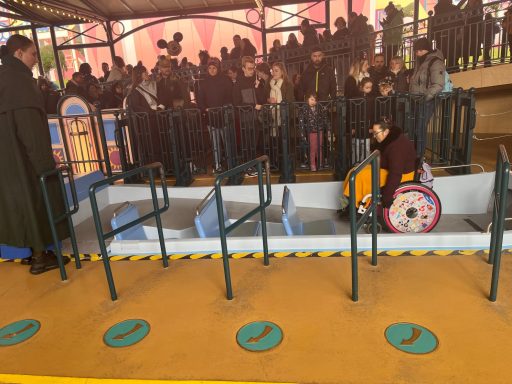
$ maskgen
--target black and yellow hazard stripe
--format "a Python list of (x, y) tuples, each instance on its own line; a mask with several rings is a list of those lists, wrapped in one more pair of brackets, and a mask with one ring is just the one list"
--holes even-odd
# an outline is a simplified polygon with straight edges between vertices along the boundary
[[(489, 251), (485, 249), (478, 250), (474, 249), (468, 250), (452, 250), (445, 249), (441, 250), (382, 250), (378, 251), (378, 256), (437, 256), (488, 255)], [(269, 253), (269, 257), (280, 258), (298, 257), (296, 258), (317, 257), (321, 258), (330, 257), (351, 257), (351, 250), (343, 251), (331, 251), (289, 252), (284, 251)], [(186, 260), (209, 259), (222, 259), (222, 253), (177, 253), (168, 255), (170, 260)], [(110, 256), (110, 261), (114, 262), (119, 261), (154, 261), (163, 259), (160, 254), (146, 254), (144, 255), (122, 255)], [(259, 259), (263, 258), (263, 252), (240, 252), (238, 253), (230, 253), (229, 257), (233, 259)], [(80, 254), (80, 259), (84, 261), (101, 261), (101, 254), (92, 253), (90, 254)], [(371, 250), (358, 252), (360, 256), (371, 256)], [(9, 260), (0, 258), (0, 262), (21, 262), (21, 259)], [(512, 253), (512, 249), (504, 249), (502, 253), (507, 254)], [(70, 253), (64, 256), (71, 257)]]

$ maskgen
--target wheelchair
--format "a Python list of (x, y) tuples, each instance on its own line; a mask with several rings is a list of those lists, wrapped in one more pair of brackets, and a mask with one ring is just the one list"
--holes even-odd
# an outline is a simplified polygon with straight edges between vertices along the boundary
[[(406, 182), (399, 185), (393, 196), (393, 202), (389, 208), (382, 208), (382, 214), (379, 218), (377, 231), (381, 233), (383, 229), (392, 233), (426, 233), (432, 231), (440, 220), (442, 208), (441, 202), (437, 194), (430, 188), (419, 182)], [(359, 214), (364, 214), (371, 201), (371, 195), (367, 195), (363, 199), (359, 206), (358, 211)], [(368, 222), (363, 226), (368, 234), (372, 232), (371, 222)]]

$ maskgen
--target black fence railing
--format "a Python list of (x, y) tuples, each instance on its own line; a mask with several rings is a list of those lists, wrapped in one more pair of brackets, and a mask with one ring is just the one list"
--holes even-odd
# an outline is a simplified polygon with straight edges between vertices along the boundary
[[(454, 165), (471, 164), (472, 136), (475, 125), (475, 91), (458, 89), (450, 93), (442, 93), (428, 103), (422, 95), (403, 94), (373, 99), (338, 99), (319, 103), (314, 109), (303, 103), (263, 105), (260, 110), (250, 106), (228, 106), (210, 109), (203, 116), (198, 109), (172, 110), (157, 112), (152, 115), (127, 112), (125, 121), (127, 126), (118, 132), (119, 153), (126, 155), (122, 162), (124, 171), (157, 161), (163, 163), (167, 175), (176, 177), (176, 185), (184, 186), (189, 185), (196, 174), (218, 173), (238, 166), (262, 155), (268, 156), (271, 170), (280, 173), (282, 182), (294, 182), (296, 172), (325, 170), (333, 172), (335, 179), (342, 179), (348, 170), (365, 159), (370, 153), (371, 143), (369, 130), (372, 123), (386, 117), (394, 121), (415, 144), (419, 156), (436, 165)], [(229, 184), (239, 184), (244, 178), (229, 179)]]

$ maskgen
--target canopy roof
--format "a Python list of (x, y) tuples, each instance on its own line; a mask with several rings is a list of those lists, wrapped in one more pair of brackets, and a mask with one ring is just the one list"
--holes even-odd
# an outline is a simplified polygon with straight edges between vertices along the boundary
[(81, 21), (95, 20), (100, 21), (160, 17), (185, 15), (244, 9), (257, 8), (257, 2), (266, 7), (307, 2), (303, 0), (0, 0), (0, 6), (9, 12), (0, 12), (4, 16), (8, 14), (19, 16), (13, 18), (49, 25), (64, 25)]

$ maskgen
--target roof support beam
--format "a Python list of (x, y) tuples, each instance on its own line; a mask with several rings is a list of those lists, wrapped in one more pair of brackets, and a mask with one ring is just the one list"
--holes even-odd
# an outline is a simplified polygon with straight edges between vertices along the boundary
[(146, 0), (149, 5), (156, 11), (159, 11), (159, 8), (157, 7), (156, 6), (151, 0)]
[(180, 1), (178, 0), (174, 0), (176, 4), (181, 8), (179, 9), (184, 9), (184, 8)]
[(88, 0), (80, 0), (82, 3), (93, 11), (99, 16), (100, 16), (105, 19), (108, 17), (97, 7)]
[(135, 14), (135, 11), (129, 6), (128, 5), (124, 0), (119, 0), (119, 1), (131, 14)]

